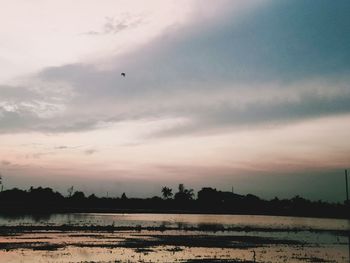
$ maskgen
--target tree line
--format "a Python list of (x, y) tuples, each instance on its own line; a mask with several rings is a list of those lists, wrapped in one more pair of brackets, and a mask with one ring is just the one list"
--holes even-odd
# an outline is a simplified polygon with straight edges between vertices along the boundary
[(179, 184), (177, 191), (173, 194), (173, 189), (165, 186), (160, 190), (161, 196), (156, 196), (149, 198), (130, 198), (124, 193), (119, 197), (98, 197), (93, 194), (87, 196), (81, 191), (75, 191), (73, 187), (68, 189), (68, 195), (64, 196), (60, 193), (50, 188), (36, 187), (38, 188), (31, 187), (27, 190), (22, 190), (15, 188), (0, 192), (0, 212), (39, 213), (68, 212), (143, 212), (166, 213), (206, 213), (239, 214), (278, 215), (303, 216), (328, 217), (347, 218), (349, 213), (349, 204), (334, 203), (330, 203), (322, 201), (311, 201), (299, 196), (296, 196), (290, 199), (280, 199), (276, 197), (270, 200), (262, 199), (252, 194), (242, 195), (226, 191), (222, 191), (209, 187), (205, 187), (198, 191), (196, 198), (194, 191), (185, 187), (184, 184)]

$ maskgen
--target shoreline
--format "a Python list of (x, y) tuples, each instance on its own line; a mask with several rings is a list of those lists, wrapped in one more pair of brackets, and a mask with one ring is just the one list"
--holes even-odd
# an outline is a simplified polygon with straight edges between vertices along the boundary
[(263, 216), (286, 217), (306, 218), (325, 219), (350, 219), (348, 216), (344, 215), (315, 214), (304, 214), (282, 213), (270, 213), (246, 212), (214, 211), (192, 210), (165, 210), (143, 209), (126, 209), (92, 208), (85, 209), (77, 208), (49, 209), (45, 209), (43, 212), (42, 209), (20, 208), (0, 208), (0, 215), (8, 216), (13, 215), (41, 215), (64, 214), (86, 214), (90, 213), (97, 214), (178, 214), (191, 215), (189, 214), (198, 215), (226, 215), (235, 216), (233, 215), (242, 216)]
[(284, 227), (285, 228), (267, 227), (238, 227), (240, 226), (234, 227), (208, 224), (197, 226), (188, 226), (178, 227), (174, 226), (170, 227), (164, 226), (143, 226), (139, 225), (135, 226), (125, 226), (105, 225), (70, 225), (66, 224), (58, 225), (37, 225), (34, 224), (30, 225), (16, 225), (0, 226), (0, 235), (4, 233), (17, 233), (37, 231), (57, 231), (61, 232), (80, 231), (103, 232), (142, 231), (154, 231), (158, 232), (171, 231), (185, 231), (192, 232), (190, 231), (203, 232), (248, 232), (274, 232), (278, 233), (299, 232), (326, 233), (346, 236), (350, 235), (350, 229), (346, 230), (336, 229), (303, 228), (294, 227), (290, 228)]

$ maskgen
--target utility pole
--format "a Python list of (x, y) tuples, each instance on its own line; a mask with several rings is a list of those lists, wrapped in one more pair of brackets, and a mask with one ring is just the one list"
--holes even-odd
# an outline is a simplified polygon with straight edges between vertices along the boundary
[(4, 187), (2, 181), (2, 176), (0, 173), (0, 192), (2, 192)]
[(346, 203), (348, 204), (349, 203), (349, 199), (348, 186), (348, 176), (347, 169), (345, 169), (345, 177), (346, 191)]

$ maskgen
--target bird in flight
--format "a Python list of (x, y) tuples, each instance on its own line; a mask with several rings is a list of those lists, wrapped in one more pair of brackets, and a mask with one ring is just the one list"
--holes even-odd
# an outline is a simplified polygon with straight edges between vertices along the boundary
[(122, 77), (126, 77), (126, 73), (122, 72), (121, 75)]

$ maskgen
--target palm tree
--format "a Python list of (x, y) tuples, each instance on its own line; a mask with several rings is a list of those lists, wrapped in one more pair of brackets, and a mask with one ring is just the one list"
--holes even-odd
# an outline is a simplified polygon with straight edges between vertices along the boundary
[(164, 186), (161, 191), (162, 191), (163, 198), (166, 199), (170, 199), (172, 197), (173, 193), (172, 194), (172, 189), (165, 186)]
[(185, 194), (189, 200), (192, 200), (194, 197), (194, 193), (193, 189), (185, 189)]

